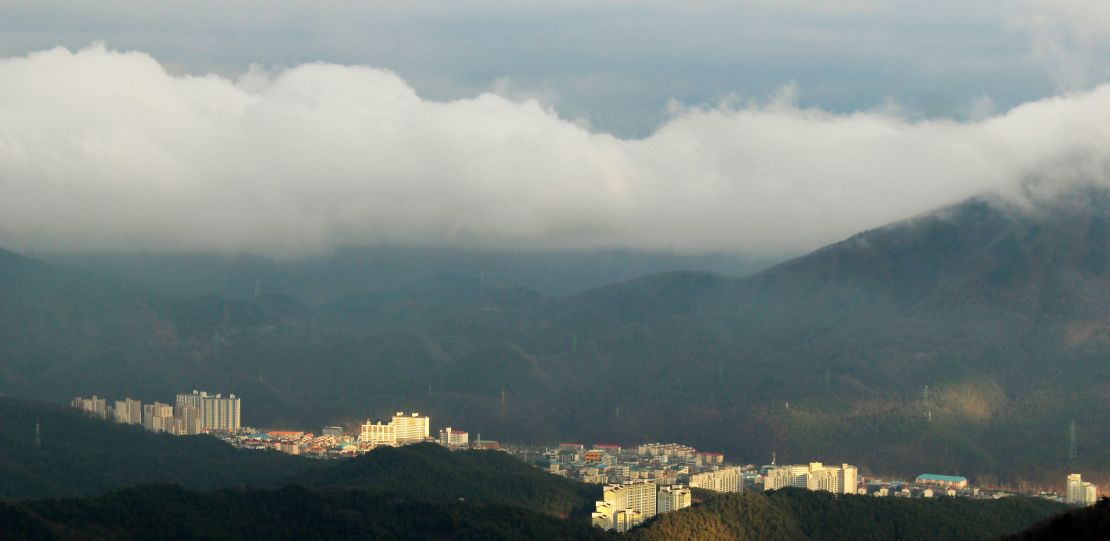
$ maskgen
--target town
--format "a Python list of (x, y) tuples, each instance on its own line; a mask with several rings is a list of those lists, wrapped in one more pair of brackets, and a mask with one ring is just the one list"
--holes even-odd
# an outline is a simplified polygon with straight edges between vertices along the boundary
[[(447, 426), (432, 436), (430, 416), (396, 411), (388, 422), (367, 420), (355, 433), (338, 426), (323, 426), (320, 433), (283, 429), (262, 430), (241, 426), (240, 398), (195, 390), (176, 395), (174, 405), (157, 402), (145, 405), (130, 398), (115, 401), (112, 407), (104, 397), (75, 398), (70, 405), (91, 416), (124, 424), (142, 425), (147, 430), (183, 436), (209, 434), (237, 448), (274, 451), (322, 459), (334, 459), (358, 456), (379, 447), (392, 447), (429, 442), (455, 450), (475, 449), (506, 452), (551, 473), (585, 483), (602, 485), (602, 499), (596, 502), (591, 524), (606, 530), (626, 531), (657, 515), (691, 506), (695, 491), (732, 492), (794, 488), (879, 497), (925, 498), (952, 497), (995, 499), (1015, 495), (1010, 491), (973, 488), (964, 476), (923, 473), (909, 481), (860, 476), (858, 467), (850, 464), (828, 465), (816, 461), (805, 464), (778, 464), (773, 453), (769, 465), (727, 463), (722, 453), (700, 451), (680, 443), (644, 443), (627, 447), (610, 443), (560, 443), (552, 446), (506, 445), (477, 436), (472, 442), (468, 432)], [(1083, 480), (1080, 472), (1067, 475), (1065, 494), (1039, 493), (1031, 495), (1077, 506), (1094, 505), (1099, 496), (1098, 485)]]

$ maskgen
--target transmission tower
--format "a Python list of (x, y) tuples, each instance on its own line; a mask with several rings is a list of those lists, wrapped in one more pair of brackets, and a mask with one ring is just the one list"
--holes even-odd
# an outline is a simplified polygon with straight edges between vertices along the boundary
[(1076, 420), (1071, 420), (1069, 424), (1069, 436), (1068, 459), (1071, 460), (1075, 459), (1077, 457), (1076, 434)]

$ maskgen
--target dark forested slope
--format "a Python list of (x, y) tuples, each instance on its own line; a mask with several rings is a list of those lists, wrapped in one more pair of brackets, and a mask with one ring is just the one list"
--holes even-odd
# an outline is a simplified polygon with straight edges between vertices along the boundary
[(558, 516), (588, 517), (596, 500), (601, 498), (601, 487), (581, 483), (552, 475), (505, 453), (485, 451), (451, 451), (434, 444), (419, 444), (396, 448), (380, 448), (358, 458), (326, 463), (292, 477), (290, 482), (310, 487), (354, 487), (400, 495), (407, 498), (431, 501), (447, 501), (464, 500), (507, 505), (523, 505), (535, 510)]
[(1063, 505), (1043, 500), (1015, 497), (988, 501), (959, 498), (913, 499), (842, 495), (796, 489), (786, 489), (767, 493), (755, 492), (722, 495), (685, 510), (658, 516), (630, 536), (638, 540), (741, 541), (767, 539), (802, 539), (835, 541), (902, 539), (985, 540), (1024, 529), (1033, 522), (1063, 511)]
[[(214, 438), (203, 436), (179, 437), (148, 432), (141, 428), (88, 418), (76, 411), (61, 407), (0, 398), (0, 499), (19, 499), (54, 496), (92, 495), (141, 483), (166, 482), (199, 489), (243, 485), (270, 485), (312, 465), (311, 461), (279, 453), (240, 451)], [(35, 445), (35, 423), (39, 425), (39, 447)]]
[(407, 499), (356, 489), (313, 491), (295, 486), (266, 490), (248, 488), (197, 492), (170, 485), (151, 485), (122, 490), (97, 498), (32, 501), (15, 504), (0, 504), (0, 533), (6, 539), (151, 539), (169, 536), (180, 539), (363, 539), (402, 540), (450, 539), (461, 540), (614, 539), (618, 537), (591, 528), (587, 521), (569, 521), (519, 507), (460, 501), (434, 502)]

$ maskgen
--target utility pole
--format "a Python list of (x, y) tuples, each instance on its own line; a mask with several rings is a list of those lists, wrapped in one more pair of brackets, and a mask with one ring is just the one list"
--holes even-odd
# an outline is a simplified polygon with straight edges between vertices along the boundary
[(1069, 438), (1068, 459), (1073, 460), (1077, 457), (1076, 434), (1076, 422), (1074, 419), (1069, 422)]

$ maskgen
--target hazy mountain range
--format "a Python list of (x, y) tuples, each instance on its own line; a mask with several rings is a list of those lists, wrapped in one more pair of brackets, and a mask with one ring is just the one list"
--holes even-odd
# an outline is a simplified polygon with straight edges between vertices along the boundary
[[(731, 459), (765, 462), (775, 450), (781, 461), (852, 461), (881, 472), (909, 475), (926, 470), (988, 479), (1058, 481), (1063, 470), (1080, 469), (1097, 478), (1110, 462), (1110, 391), (1110, 271), (1110, 191), (1082, 187), (1028, 209), (985, 197), (867, 232), (749, 276), (739, 278), (700, 269), (745, 273), (756, 262), (619, 254), (562, 257), (558, 254), (502, 256), (398, 248), (358, 250), (303, 264), (211, 256), (68, 256), (47, 264), (9, 252), (0, 253), (0, 393), (61, 401), (80, 393), (167, 401), (178, 391), (199, 388), (242, 395), (245, 423), (269, 426), (356, 423), (400, 409), (428, 412), (436, 425), (455, 425), (494, 439), (543, 442), (676, 440), (729, 454)], [(579, 291), (650, 267), (673, 268), (678, 263), (699, 270), (658, 273)], [(1069, 458), (1068, 424), (1076, 424), (1075, 458)]]

